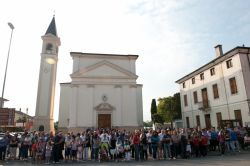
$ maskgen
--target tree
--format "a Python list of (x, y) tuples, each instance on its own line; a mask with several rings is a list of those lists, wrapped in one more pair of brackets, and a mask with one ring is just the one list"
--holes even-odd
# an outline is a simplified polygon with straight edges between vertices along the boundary
[(25, 125), (24, 125), (27, 121), (27, 117), (25, 116), (21, 117), (18, 117), (20, 118), (16, 121), (19, 123), (23, 123), (23, 127), (25, 127)]
[(164, 121), (167, 122), (171, 122), (171, 127), (173, 127), (173, 121), (176, 119), (180, 119), (181, 117), (181, 108), (180, 97), (180, 93), (177, 93), (172, 96), (161, 98), (158, 99), (158, 113), (163, 115)]
[(154, 122), (154, 123), (158, 123), (163, 124), (165, 122), (163, 114), (157, 113), (155, 114), (153, 114), (152, 118)]
[(145, 121), (144, 123), (143, 121), (143, 126), (146, 127), (152, 127), (153, 123), (152, 121)]
[(157, 108), (156, 101), (155, 99), (152, 99), (151, 106), (151, 119), (153, 122), (154, 123), (155, 123), (154, 118), (154, 114), (158, 113), (157, 112)]
[(175, 102), (174, 107), (175, 112), (176, 110), (176, 117), (175, 115), (174, 119), (181, 119), (182, 118), (181, 107), (180, 93), (175, 93), (173, 97), (174, 97)]

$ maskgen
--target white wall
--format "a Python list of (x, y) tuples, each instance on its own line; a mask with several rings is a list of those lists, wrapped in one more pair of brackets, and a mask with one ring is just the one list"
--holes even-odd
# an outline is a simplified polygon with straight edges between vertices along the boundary
[(68, 122), (69, 114), (69, 108), (70, 110), (69, 106), (71, 89), (70, 84), (61, 84), (60, 89), (60, 96), (59, 113), (59, 117), (58, 119), (59, 123), (59, 127), (68, 127), (69, 123), (68, 125), (69, 120)]

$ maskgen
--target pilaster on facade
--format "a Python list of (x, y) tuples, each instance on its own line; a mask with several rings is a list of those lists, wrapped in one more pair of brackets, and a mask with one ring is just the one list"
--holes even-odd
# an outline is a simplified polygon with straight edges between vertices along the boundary
[(78, 113), (77, 115), (78, 105), (78, 87), (80, 86), (76, 85), (72, 85), (71, 87), (72, 89), (71, 100), (69, 119), (69, 127), (76, 127), (77, 125), (77, 119)]

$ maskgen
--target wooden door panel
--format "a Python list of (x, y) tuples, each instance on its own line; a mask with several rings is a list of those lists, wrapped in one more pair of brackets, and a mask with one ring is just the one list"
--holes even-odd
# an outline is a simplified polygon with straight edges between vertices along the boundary
[(111, 114), (98, 114), (98, 127), (101, 128), (110, 128), (111, 126)]
[(211, 119), (210, 114), (206, 114), (205, 116), (205, 120), (206, 128), (209, 129), (211, 128)]
[(204, 108), (208, 108), (208, 100), (207, 89), (205, 88), (203, 89), (202, 90), (202, 96), (203, 106)]

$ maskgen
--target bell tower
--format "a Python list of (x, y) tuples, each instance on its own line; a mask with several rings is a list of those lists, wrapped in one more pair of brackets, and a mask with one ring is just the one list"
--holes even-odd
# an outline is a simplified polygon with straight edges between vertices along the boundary
[(57, 34), (56, 26), (55, 21), (55, 17), (53, 17), (51, 22), (44, 36), (41, 37), (43, 41), (42, 47), (40, 67), (38, 86), (36, 105), (36, 110), (34, 122), (33, 127), (34, 130), (43, 130), (46, 132), (50, 132), (50, 131), (54, 132), (54, 121), (53, 117), (54, 111), (54, 104), (56, 76), (57, 68), (58, 54), (60, 43), (61, 45), (60, 39)]

